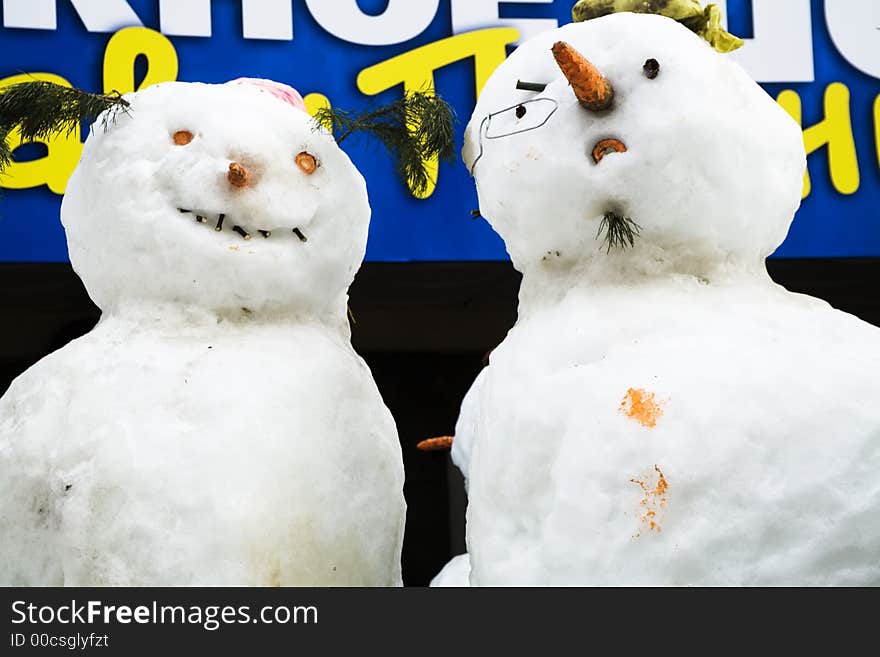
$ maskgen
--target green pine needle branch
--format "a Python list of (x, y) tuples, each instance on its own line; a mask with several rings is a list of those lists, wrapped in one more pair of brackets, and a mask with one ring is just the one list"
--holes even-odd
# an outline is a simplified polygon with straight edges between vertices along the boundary
[(597, 240), (604, 235), (600, 248), (605, 248), (608, 254), (615, 249), (622, 250), (635, 247), (635, 242), (641, 231), (641, 227), (631, 218), (622, 216), (614, 212), (607, 212), (602, 219), (596, 236)]
[(409, 92), (402, 98), (392, 103), (362, 112), (348, 111), (330, 107), (320, 109), (314, 117), (320, 125), (331, 127), (339, 143), (356, 132), (366, 132), (379, 140), (395, 158), (397, 173), (417, 196), (426, 193), (432, 181), (425, 162), (435, 158), (447, 161), (453, 159), (455, 112), (443, 99), (431, 92)]
[(91, 121), (109, 109), (103, 120), (104, 127), (113, 120), (118, 111), (127, 111), (129, 104), (119, 93), (96, 94), (46, 81), (34, 81), (14, 84), (0, 90), (0, 172), (12, 162), (12, 151), (7, 140), (8, 135), (16, 128), (20, 130), (22, 141), (26, 142), (47, 138), (56, 134), (69, 134), (84, 121)]

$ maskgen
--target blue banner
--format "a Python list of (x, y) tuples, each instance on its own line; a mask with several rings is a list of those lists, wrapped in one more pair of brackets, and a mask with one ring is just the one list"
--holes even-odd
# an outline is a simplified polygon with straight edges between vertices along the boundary
[[(456, 133), (459, 145), (481, 84), (520, 38), (570, 21), (571, 0), (209, 0), (2, 0), (0, 85), (20, 80), (24, 74), (60, 81), (91, 91), (127, 91), (162, 80), (222, 82), (239, 77), (265, 77), (294, 85), (314, 105), (328, 100), (337, 107), (356, 109), (399, 97), (405, 87), (418, 88), (431, 84), (454, 106), (460, 120)], [(731, 31), (748, 39), (745, 47), (733, 55), (803, 126), (810, 159), (803, 206), (778, 257), (880, 256), (880, 4), (876, 0), (722, 0)], [(505, 246), (484, 220), (471, 218), (477, 202), (472, 181), (461, 162), (440, 165), (436, 187), (427, 199), (415, 199), (394, 175), (391, 159), (372, 142), (347, 140), (343, 146), (367, 179), (373, 212), (367, 260), (381, 261), (505, 260)], [(15, 151), (16, 162), (0, 183), (0, 261), (66, 261), (66, 243), (58, 217), (61, 195), (81, 150), (79, 134), (42, 144), (25, 144)]]

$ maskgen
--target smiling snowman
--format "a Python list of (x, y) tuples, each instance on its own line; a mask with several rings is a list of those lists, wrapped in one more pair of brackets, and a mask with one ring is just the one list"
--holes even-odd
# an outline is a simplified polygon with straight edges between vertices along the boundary
[[(482, 213), (503, 238), (514, 265), (523, 274), (518, 319), (470, 394), (459, 430), (468, 452), (455, 455), (468, 477), (471, 585), (880, 584), (880, 331), (813, 298), (789, 293), (769, 280), (763, 261), (784, 239), (801, 197), (805, 155), (799, 127), (734, 63), (685, 26), (665, 16), (624, 13), (601, 16), (612, 3), (595, 18), (542, 34), (519, 47), (488, 81), (468, 128), (463, 158), (475, 177)], [(452, 564), (437, 584), (462, 577), (463, 557)]]
[(350, 345), (346, 292), (364, 256), (370, 212), (364, 179), (328, 132), (317, 128), (294, 89), (268, 81), (242, 80), (222, 85), (164, 83), (128, 96), (126, 109), (93, 128), (62, 205), (72, 264), (104, 315), (95, 329), (24, 372), (0, 402), (0, 582), (9, 585), (400, 585), (400, 555), (405, 513), (402, 460), (395, 426), (366, 365)]

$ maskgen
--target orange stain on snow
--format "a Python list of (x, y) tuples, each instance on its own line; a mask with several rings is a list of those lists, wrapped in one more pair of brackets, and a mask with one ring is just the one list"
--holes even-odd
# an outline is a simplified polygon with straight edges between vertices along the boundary
[(656, 484), (646, 482), (645, 480), (632, 478), (631, 482), (639, 485), (643, 493), (643, 498), (640, 502), (640, 520), (649, 530), (659, 533), (663, 531), (660, 522), (662, 513), (665, 509), (667, 501), (668, 482), (659, 467), (655, 465), (654, 469), (658, 477)]
[(627, 392), (618, 410), (623, 413), (628, 417), (637, 421), (645, 427), (652, 428), (656, 426), (658, 420), (663, 414), (662, 402), (657, 400), (654, 394), (641, 389), (630, 388)]

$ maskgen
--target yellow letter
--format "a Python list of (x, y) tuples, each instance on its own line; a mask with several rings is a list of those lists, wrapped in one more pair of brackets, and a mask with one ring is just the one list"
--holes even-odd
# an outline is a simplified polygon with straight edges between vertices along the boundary
[[(860, 185), (860, 175), (850, 113), (850, 94), (848, 88), (840, 83), (832, 83), (826, 90), (824, 101), (825, 118), (819, 123), (804, 130), (804, 140), (806, 152), (810, 154), (827, 145), (829, 165), (832, 184), (839, 193), (848, 195), (856, 192)], [(777, 100), (799, 125), (803, 124), (801, 98), (795, 91), (785, 90), (779, 94)], [(811, 193), (811, 183), (809, 173), (805, 175), (804, 199)]]
[[(331, 107), (331, 102), (325, 95), (318, 93), (310, 93), (304, 97), (304, 101), (308, 113), (313, 116), (321, 109)], [(324, 126), (328, 131), (332, 133), (332, 125), (325, 125)]]
[[(104, 54), (104, 92), (116, 91), (123, 93), (134, 91), (134, 63), (138, 54), (147, 56), (148, 71), (139, 89), (159, 82), (176, 80), (178, 68), (178, 59), (173, 46), (169, 40), (158, 32), (143, 27), (131, 27), (118, 31), (109, 41)], [(64, 194), (67, 181), (77, 164), (82, 150), (80, 130), (77, 126), (70, 134), (55, 135), (43, 141), (50, 152), (46, 157), (31, 162), (13, 162), (3, 176), (0, 186), (12, 189), (30, 188), (46, 184), (53, 193)], [(44, 80), (67, 86), (72, 85), (64, 78), (48, 73), (34, 73), (14, 76), (0, 80), (0, 87), (32, 80)], [(8, 142), (13, 149), (21, 145), (20, 135), (17, 129), (9, 133)]]
[(878, 160), (878, 164), (880, 164), (880, 96), (879, 94), (875, 100), (874, 106), (875, 136), (876, 148)]
[(178, 72), (178, 58), (173, 45), (165, 36), (158, 32), (145, 27), (128, 27), (117, 32), (112, 36), (105, 49), (103, 69), (104, 88), (105, 94), (115, 90), (123, 94), (135, 91), (134, 67), (137, 56), (144, 55), (147, 59), (147, 74), (137, 90), (142, 89), (157, 83), (176, 80)]
[[(519, 34), (515, 28), (491, 28), (461, 34), (415, 49), (365, 69), (358, 75), (357, 84), (361, 92), (367, 95), (376, 95), (396, 85), (403, 84), (405, 93), (418, 91), (431, 92), (435, 89), (434, 72), (450, 64), (474, 56), (476, 91), (478, 96), (493, 71), (506, 59), (506, 46), (518, 40)], [(434, 191), (439, 164), (436, 159), (427, 163), (429, 175), (433, 180), (425, 194), (418, 197), (427, 199)]]
[[(0, 179), (0, 186), (11, 189), (24, 189), (47, 185), (51, 191), (57, 194), (63, 194), (67, 181), (77, 164), (82, 150), (80, 139), (80, 129), (78, 125), (70, 133), (54, 135), (45, 139), (34, 141), (46, 145), (49, 153), (44, 157), (32, 161), (11, 163)], [(37, 80), (46, 81), (69, 87), (72, 86), (65, 78), (49, 73), (33, 73), (13, 76), (0, 80), (0, 88), (19, 83)], [(19, 130), (15, 128), (6, 139), (13, 150), (22, 144)]]

